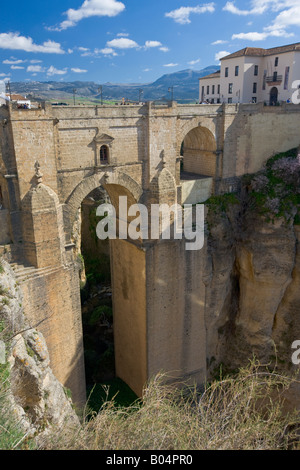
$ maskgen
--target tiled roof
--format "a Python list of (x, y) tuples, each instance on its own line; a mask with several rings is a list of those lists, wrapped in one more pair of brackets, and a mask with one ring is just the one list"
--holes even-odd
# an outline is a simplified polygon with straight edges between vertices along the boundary
[(299, 51), (300, 53), (300, 43), (296, 43), (294, 44), (268, 49), (267, 48), (264, 55), (266, 56), (270, 55), (277, 54), (294, 51)]
[(294, 51), (300, 51), (300, 43), (294, 43), (296, 44), (287, 45), (268, 49), (248, 47), (245, 48), (233, 53), (222, 58), (219, 60), (225, 60), (238, 57), (244, 56), (261, 57)]
[(204, 76), (200, 78), (199, 79), (199, 80), (203, 79), (218, 78), (220, 77), (220, 71), (216, 71), (218, 72), (215, 72), (206, 76)]
[[(11, 94), (11, 100), (14, 101), (21, 100), (25, 100), (27, 99), (23, 96), (19, 94)], [(7, 96), (10, 96), (8, 93)]]

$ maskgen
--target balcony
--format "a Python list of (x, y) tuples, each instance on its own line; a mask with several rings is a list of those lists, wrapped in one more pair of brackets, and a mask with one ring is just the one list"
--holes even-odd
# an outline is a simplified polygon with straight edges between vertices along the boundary
[(283, 77), (282, 75), (273, 74), (272, 76), (267, 76), (266, 79), (266, 83), (270, 86), (280, 85), (282, 83)]

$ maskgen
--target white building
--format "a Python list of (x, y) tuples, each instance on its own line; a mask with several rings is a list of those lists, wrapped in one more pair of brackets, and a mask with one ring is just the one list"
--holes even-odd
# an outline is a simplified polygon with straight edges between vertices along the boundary
[(300, 85), (300, 43), (299, 43), (268, 49), (247, 47), (221, 59), (221, 68), (219, 72), (200, 78), (199, 102), (208, 101), (214, 103), (249, 103), (264, 102), (267, 104), (274, 105), (281, 102), (287, 102), (292, 101), (292, 97), (298, 87), (293, 87), (294, 82), (298, 80)]

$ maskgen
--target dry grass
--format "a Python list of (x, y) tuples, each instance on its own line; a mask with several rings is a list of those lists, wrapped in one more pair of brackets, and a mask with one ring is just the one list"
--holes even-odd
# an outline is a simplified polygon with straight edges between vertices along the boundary
[(290, 414), (284, 412), (283, 392), (292, 384), (293, 379), (265, 370), (253, 361), (248, 368), (241, 369), (237, 377), (220, 380), (208, 385), (202, 394), (191, 388), (167, 386), (163, 374), (154, 378), (146, 389), (141, 403), (136, 403), (128, 408), (117, 408), (112, 401), (105, 403), (100, 412), (91, 419), (84, 419), (80, 428), (69, 432), (56, 430), (41, 446), (42, 449), (113, 450), (229, 450), (290, 449), (296, 447), (299, 416), (297, 412)]

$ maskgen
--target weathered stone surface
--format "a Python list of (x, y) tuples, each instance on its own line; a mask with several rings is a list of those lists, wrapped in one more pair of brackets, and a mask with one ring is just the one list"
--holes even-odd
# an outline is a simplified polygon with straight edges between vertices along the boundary
[(269, 361), (277, 355), (278, 362), (284, 363), (287, 370), (292, 368), (291, 355), (291, 344), (300, 335), (299, 324), (300, 298), (299, 293), (299, 228), (280, 219), (274, 223), (268, 222), (262, 217), (249, 213), (242, 219), (236, 211), (236, 218), (231, 216), (231, 220), (223, 213), (210, 216), (211, 224), (209, 238), (207, 264), (204, 280), (207, 288), (206, 307), (207, 349), (208, 360), (212, 371), (216, 365), (223, 361), (231, 370), (244, 364), (254, 356), (263, 361)]
[(72, 406), (71, 400), (67, 395), (64, 388), (54, 375), (51, 369), (48, 349), (43, 335), (36, 329), (30, 326), (23, 313), (22, 302), (22, 296), (11, 269), (5, 261), (1, 260), (1, 264), (5, 268), (5, 272), (0, 275), (0, 288), (3, 295), (4, 291), (8, 302), (0, 307), (0, 315), (5, 323), (5, 338), (9, 340), (7, 344), (6, 359), (10, 366), (10, 386), (8, 395), (11, 411), (21, 427), (29, 436), (38, 435), (41, 439), (44, 434), (49, 432), (51, 427), (58, 429), (64, 427), (79, 425), (79, 420)]

